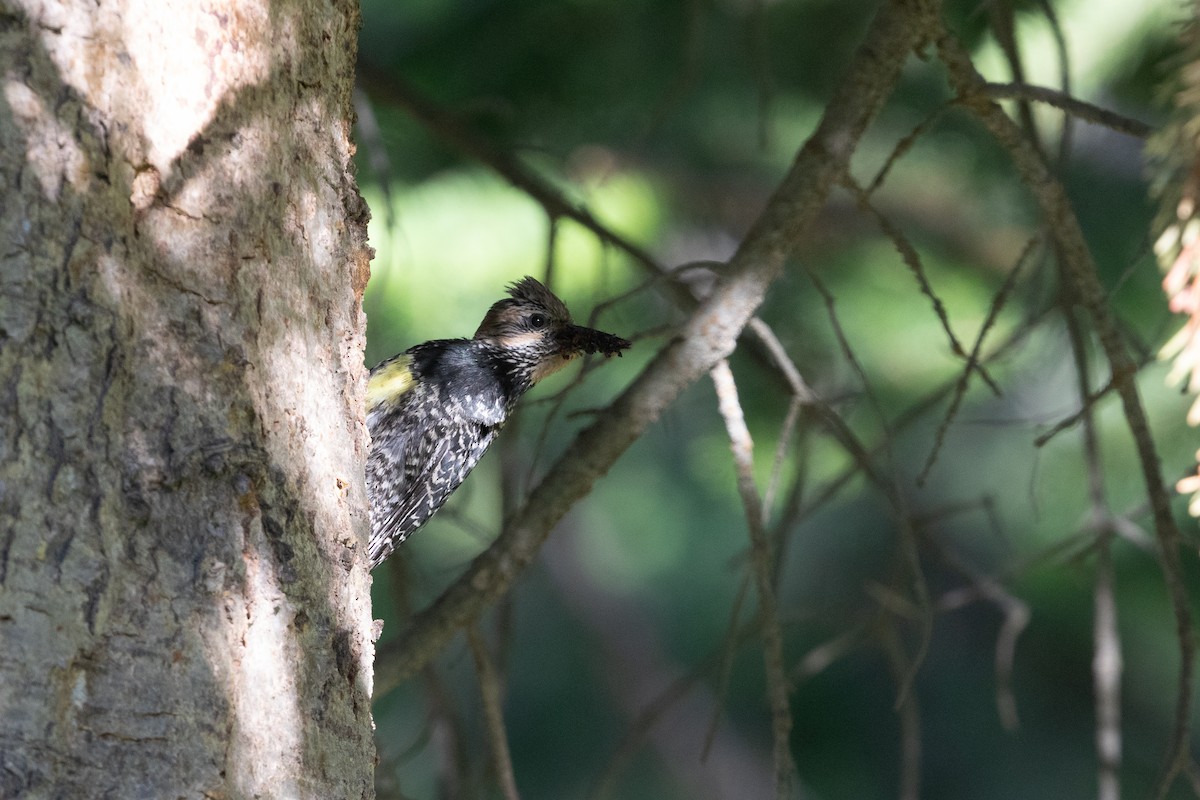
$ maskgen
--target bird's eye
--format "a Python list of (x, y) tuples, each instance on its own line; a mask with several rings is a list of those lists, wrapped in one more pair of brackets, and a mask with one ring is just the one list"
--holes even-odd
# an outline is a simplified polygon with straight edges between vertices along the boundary
[(545, 315), (538, 313), (534, 313), (528, 317), (528, 324), (535, 329), (540, 329), (545, 327), (547, 323), (547, 319)]

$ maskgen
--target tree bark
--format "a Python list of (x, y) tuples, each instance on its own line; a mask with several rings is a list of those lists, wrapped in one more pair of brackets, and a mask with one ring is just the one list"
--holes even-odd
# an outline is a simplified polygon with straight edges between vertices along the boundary
[(349, 109), (359, 17), (353, 0), (61, 0), (0, 0), (0, 556), (0, 797), (367, 797), (372, 795), (370, 581), (364, 557), (368, 508), (362, 478), (365, 453), (362, 291), (368, 274), (367, 215), (352, 176)]

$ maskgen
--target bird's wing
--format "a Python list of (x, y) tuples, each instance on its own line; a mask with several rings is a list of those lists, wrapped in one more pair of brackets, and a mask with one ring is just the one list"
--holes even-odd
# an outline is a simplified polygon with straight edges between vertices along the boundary
[(373, 496), (372, 529), (369, 547), (371, 567), (378, 565), (410, 534), (422, 525), (438, 510), (476, 464), (495, 436), (496, 429), (472, 423), (455, 423), (440, 419), (426, 419), (421, 431), (411, 426), (403, 426), (393, 430), (387, 437), (374, 443), (368, 470), (368, 482)]
[(404, 443), (393, 440), (388, 443), (389, 449), (400, 443), (400, 451), (392, 450), (393, 467), (391, 474), (399, 478), (399, 482), (377, 491), (373, 519), (370, 553), (372, 566), (377, 565), (411, 533), (427, 520), (448, 495), (449, 491), (442, 492), (433, 481), (437, 466), (445, 459), (448, 443), (428, 429), (418, 442), (416, 431), (409, 431)]

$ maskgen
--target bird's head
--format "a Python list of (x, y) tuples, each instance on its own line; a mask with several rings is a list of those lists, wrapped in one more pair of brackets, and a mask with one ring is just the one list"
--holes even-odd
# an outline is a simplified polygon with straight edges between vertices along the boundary
[(573, 324), (568, 310), (564, 303), (540, 282), (530, 276), (508, 287), (509, 297), (499, 301), (490, 308), (474, 336), (475, 340), (485, 342), (500, 349), (515, 375), (533, 384), (564, 367), (575, 356), (600, 352), (607, 356), (617, 355), (630, 346), (630, 342), (610, 334)]

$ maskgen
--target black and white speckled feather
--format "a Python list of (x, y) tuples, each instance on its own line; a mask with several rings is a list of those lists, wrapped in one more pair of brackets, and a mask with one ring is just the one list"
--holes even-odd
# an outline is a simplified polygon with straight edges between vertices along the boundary
[(373, 523), (368, 552), (372, 568), (378, 565), (408, 536), (437, 511), (479, 461), (522, 396), (536, 382), (566, 365), (575, 355), (600, 352), (608, 356), (619, 355), (630, 343), (613, 335), (573, 325), (566, 306), (537, 280), (527, 277), (509, 288), (509, 297), (493, 304), (472, 339), (436, 340), (415, 346), (372, 369), (369, 386), (367, 424), (372, 437), (366, 475)]

